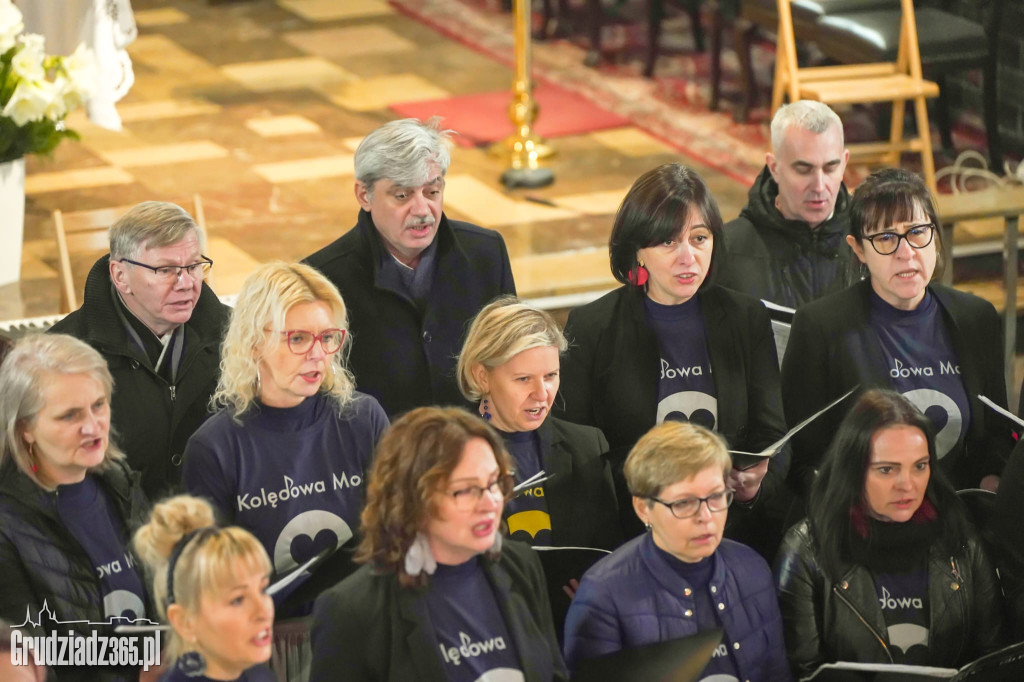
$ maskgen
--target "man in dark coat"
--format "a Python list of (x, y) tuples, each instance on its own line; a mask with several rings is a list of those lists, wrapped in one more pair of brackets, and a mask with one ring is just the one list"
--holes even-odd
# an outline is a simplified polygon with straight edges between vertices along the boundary
[(499, 295), (516, 293), (508, 255), (501, 234), (464, 222), (450, 220), (442, 213), (445, 176), (450, 160), (445, 131), (440, 131), (436, 122), (407, 119), (390, 122), (367, 135), (355, 153), (355, 194), (361, 207), (355, 228), (306, 259), (338, 287), (347, 306), (352, 343), (349, 366), (354, 373), (358, 389), (375, 397), (391, 417), (415, 407), (434, 404), (465, 404), (455, 381), (456, 359), (471, 320), (485, 304)]
[(842, 124), (838, 116), (826, 105), (816, 101), (802, 100), (779, 108), (771, 124), (772, 151), (766, 154), (766, 165), (750, 190), (748, 203), (738, 218), (724, 225), (724, 258), (716, 266), (715, 283), (781, 305), (793, 308), (844, 288), (859, 279), (860, 268), (845, 240), (848, 233), (850, 196), (842, 181), (849, 155), (845, 148)]
[(144, 202), (134, 207), (110, 228), (110, 254), (99, 259), (88, 275), (82, 306), (51, 328), (50, 332), (70, 334), (92, 345), (106, 359), (114, 380), (111, 413), (113, 438), (126, 454), (131, 467), (142, 474), (142, 488), (151, 500), (176, 490), (180, 481), (182, 456), (187, 440), (209, 415), (209, 401), (219, 377), (219, 350), (230, 311), (202, 280), (213, 263), (200, 253), (201, 234), (191, 215), (176, 205), (163, 202)]

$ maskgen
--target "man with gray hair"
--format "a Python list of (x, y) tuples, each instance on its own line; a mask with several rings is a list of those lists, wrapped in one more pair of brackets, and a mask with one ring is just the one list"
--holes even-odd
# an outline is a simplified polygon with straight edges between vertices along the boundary
[(455, 382), (455, 364), (468, 324), (485, 304), (499, 295), (516, 293), (507, 250), (500, 233), (448, 218), (442, 213), (445, 176), (450, 163), (447, 131), (441, 131), (437, 118), (424, 122), (413, 119), (391, 121), (367, 135), (355, 151), (355, 195), (361, 208), (355, 227), (305, 260), (338, 286), (348, 309), (352, 344), (349, 364), (359, 389), (376, 397), (391, 417), (415, 407), (436, 404), (466, 404)]
[(766, 153), (766, 165), (750, 190), (747, 204), (738, 217), (725, 225), (722, 238), (724, 243), (723, 258), (716, 265), (715, 283), (775, 303), (794, 308), (845, 287), (859, 279), (859, 266), (845, 240), (849, 230), (850, 195), (842, 181), (849, 156), (840, 119), (827, 105), (816, 101), (801, 100), (779, 108), (771, 123), (771, 152)]
[(53, 326), (50, 332), (70, 334), (90, 344), (105, 357), (115, 382), (110, 411), (115, 440), (126, 454), (130, 465), (142, 474), (142, 487), (152, 500), (174, 490), (180, 481), (182, 456), (187, 440), (209, 415), (208, 404), (219, 375), (220, 345), (230, 312), (203, 281), (213, 262), (201, 254), (202, 234), (191, 216), (176, 204), (149, 201), (138, 204), (110, 227), (110, 253), (96, 262), (88, 276), (81, 307)]

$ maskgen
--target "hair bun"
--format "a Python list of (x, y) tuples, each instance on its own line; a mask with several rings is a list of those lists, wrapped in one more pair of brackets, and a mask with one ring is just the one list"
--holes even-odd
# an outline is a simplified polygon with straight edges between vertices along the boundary
[(155, 505), (151, 513), (149, 522), (142, 526), (135, 534), (134, 545), (139, 557), (153, 569), (166, 564), (175, 546), (185, 535), (194, 530), (213, 525), (215, 520), (213, 510), (209, 503), (203, 499), (187, 495), (179, 495), (168, 499)]

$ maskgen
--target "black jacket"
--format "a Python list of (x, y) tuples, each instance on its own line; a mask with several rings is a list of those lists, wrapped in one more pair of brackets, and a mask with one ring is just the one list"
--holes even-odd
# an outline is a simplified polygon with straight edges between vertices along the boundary
[(990, 526), (990, 535), (996, 546), (1001, 581), (1010, 610), (1013, 641), (1024, 641), (1024, 522), (1024, 438), (1014, 449), (1004, 470), (995, 502), (995, 508)]
[[(626, 456), (638, 439), (655, 425), (658, 399), (659, 355), (657, 337), (646, 321), (643, 300), (645, 294), (638, 287), (624, 286), (570, 312), (565, 330), (571, 345), (561, 367), (561, 399), (554, 404), (565, 420), (600, 428), (608, 438), (613, 475), (619, 476)], [(718, 406), (717, 429), (733, 449), (758, 452), (785, 434), (779, 389), (779, 371), (774, 339), (767, 311), (757, 299), (713, 285), (699, 291)], [(773, 459), (755, 504), (748, 508), (737, 504), (730, 511), (728, 537), (753, 545), (770, 556), (770, 543), (760, 543), (765, 529), (748, 526), (755, 521), (753, 510), (762, 510), (782, 489), (788, 465), (785, 451)], [(624, 525), (638, 531), (630, 497), (619, 477), (618, 484), (620, 512)]]
[[(314, 608), (312, 632), (313, 665), (310, 682), (444, 682), (446, 678), (431, 628), (424, 597), (430, 588), (402, 588), (394, 574), (376, 574), (371, 565), (364, 565), (355, 573), (319, 597)], [(555, 636), (542, 568), (534, 550), (526, 545), (506, 539), (497, 564), (484, 557), (482, 562), (513, 641), (527, 682), (547, 682), (569, 679)]]
[[(893, 388), (879, 340), (869, 321), (871, 286), (867, 279), (843, 291), (803, 307), (795, 315), (782, 367), (782, 392), (787, 424), (794, 425), (857, 385), (858, 392), (807, 426), (792, 439), (793, 459), (790, 476), (799, 491), (807, 493), (816, 468), (843, 418), (862, 391), (872, 387)], [(933, 283), (928, 288), (938, 301), (955, 351), (970, 405), (969, 426), (962, 444), (939, 461), (956, 488), (976, 487), (984, 474), (1000, 474), (1012, 445), (1010, 424), (977, 400), (980, 393), (1005, 407), (1006, 395), (999, 319), (992, 305), (975, 296)]]
[[(0, 618), (16, 625), (24, 623), (27, 615), (35, 622), (45, 602), (53, 617), (61, 621), (106, 622), (101, 584), (92, 562), (77, 538), (70, 534), (58, 514), (56, 503), (59, 492), (48, 492), (37, 485), (8, 460), (0, 469)], [(128, 552), (134, 531), (146, 521), (149, 508), (139, 483), (139, 475), (120, 462), (95, 476), (121, 518), (125, 529), (124, 542)], [(108, 635), (113, 633), (83, 622), (41, 628), (58, 630), (64, 634), (69, 628), (83, 637), (95, 631)], [(95, 680), (104, 677), (94, 672), (65, 670), (58, 678)], [(153, 604), (147, 599), (147, 614), (153, 619)], [(144, 586), (148, 587), (145, 575), (140, 571)], [(33, 627), (33, 634), (44, 634)]]
[(109, 277), (109, 256), (104, 256), (94, 265), (87, 278), (83, 305), (52, 327), (48, 332), (70, 334), (93, 346), (106, 360), (114, 380), (111, 410), (113, 439), (126, 454), (131, 467), (142, 474), (142, 486), (148, 497), (157, 499), (180, 487), (182, 455), (189, 437), (209, 417), (208, 403), (219, 378), (220, 344), (231, 312), (205, 283), (189, 321), (185, 325), (185, 343), (176, 384), (172, 385), (153, 370), (151, 361), (131, 340), (118, 315)]
[(610, 470), (604, 457), (608, 450), (607, 441), (600, 430), (550, 417), (538, 428), (541, 444), (541, 466), (550, 478), (545, 484), (545, 496), (552, 527), (552, 545), (563, 547), (590, 547), (612, 550), (622, 542), (622, 534), (619, 526), (617, 505)]
[[(806, 675), (823, 663), (839, 661), (870, 663), (892, 663), (888, 633), (871, 571), (863, 565), (848, 564), (839, 576), (826, 575), (817, 560), (806, 521), (788, 531), (780, 550), (776, 570), (786, 643), (791, 665), (798, 676)], [(1002, 614), (1001, 593), (993, 565), (976, 538), (970, 537), (952, 556), (933, 547), (928, 558), (929, 636), (930, 666), (955, 668), (998, 648), (1001, 644)]]
[(850, 195), (845, 186), (841, 185), (832, 217), (812, 230), (805, 221), (785, 219), (774, 204), (779, 188), (766, 166), (749, 191), (748, 202), (738, 217), (725, 225), (722, 233), (723, 253), (712, 280), (717, 284), (778, 304), (794, 308), (826, 295), (843, 289), (859, 279), (861, 267), (845, 239), (849, 232)]
[(502, 237), (496, 232), (442, 216), (436, 237), (437, 245), (434, 279), (422, 310), (401, 291), (388, 287), (379, 280), (382, 243), (368, 213), (361, 210), (355, 228), (304, 260), (336, 284), (346, 303), (352, 340), (349, 364), (360, 390), (376, 397), (391, 418), (414, 407), (436, 404), (466, 405), (455, 381), (456, 360), (470, 322), (484, 305), (501, 294), (515, 294), (515, 289), (508, 254)]

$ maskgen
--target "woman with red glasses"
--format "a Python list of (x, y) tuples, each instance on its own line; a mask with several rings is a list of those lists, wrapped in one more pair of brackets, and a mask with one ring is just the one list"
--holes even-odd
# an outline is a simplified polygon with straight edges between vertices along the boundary
[(224, 523), (245, 527), (263, 543), (278, 578), (326, 549), (332, 554), (307, 577), (293, 582), (293, 590), (276, 595), (278, 617), (308, 615), (315, 595), (354, 570), (347, 546), (358, 534), (360, 513), (364, 504), (365, 482), (376, 442), (389, 424), (386, 415), (375, 399), (355, 391), (354, 378), (345, 366), (347, 310), (338, 290), (316, 270), (306, 265), (275, 262), (261, 266), (245, 280), (222, 346), (221, 377), (212, 403), (221, 409), (192, 436), (185, 451), (184, 478), (187, 492), (210, 500)]

